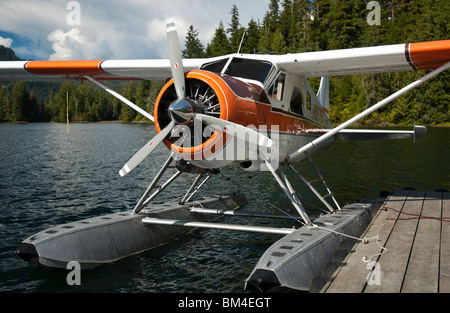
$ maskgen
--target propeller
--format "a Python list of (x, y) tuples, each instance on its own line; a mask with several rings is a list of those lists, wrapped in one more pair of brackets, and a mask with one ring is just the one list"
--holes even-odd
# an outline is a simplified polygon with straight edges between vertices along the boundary
[(248, 133), (253, 135), (258, 141), (258, 145), (263, 145), (267, 147), (271, 147), (272, 143), (271, 139), (251, 129), (235, 123), (211, 116), (199, 113), (195, 101), (186, 97), (184, 69), (183, 69), (181, 49), (175, 24), (172, 18), (167, 21), (167, 36), (172, 76), (174, 83), (178, 99), (173, 102), (169, 107), (169, 114), (172, 120), (168, 125), (136, 153), (123, 167), (119, 172), (122, 177), (135, 168), (139, 164), (158, 146), (177, 124), (185, 124), (194, 119), (200, 118), (206, 124), (214, 128), (246, 141), (248, 141), (245, 134)]
[(157, 146), (170, 132), (175, 125), (175, 121), (171, 121), (171, 123), (167, 126), (160, 132), (151, 140), (136, 153), (123, 167), (119, 172), (120, 176), (124, 176), (132, 170), (144, 160)]
[(178, 36), (175, 24), (172, 18), (167, 21), (167, 37), (169, 50), (169, 54), (171, 66), (171, 71), (177, 95), (179, 100), (186, 98), (184, 71), (183, 67), (181, 50)]
[(168, 125), (136, 153), (123, 167), (118, 173), (122, 176), (127, 174), (143, 161), (164, 139), (171, 131), (175, 127), (176, 123), (183, 123), (188, 121), (190, 118), (189, 116), (187, 120), (183, 114), (186, 110), (190, 111), (191, 105), (186, 99), (184, 71), (182, 61), (182, 56), (176, 27), (173, 19), (169, 19), (167, 22), (167, 36), (172, 76), (178, 98), (176, 102), (172, 104), (169, 110), (172, 120)]

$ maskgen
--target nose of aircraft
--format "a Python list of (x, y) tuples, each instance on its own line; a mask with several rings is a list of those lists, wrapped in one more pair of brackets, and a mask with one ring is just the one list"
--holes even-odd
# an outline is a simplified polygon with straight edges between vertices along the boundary
[(192, 119), (192, 113), (195, 113), (194, 106), (195, 108), (195, 102), (194, 104), (192, 100), (186, 98), (178, 100), (177, 100), (172, 103), (169, 107), (169, 114), (172, 119), (173, 120), (179, 124), (184, 124), (188, 122)]

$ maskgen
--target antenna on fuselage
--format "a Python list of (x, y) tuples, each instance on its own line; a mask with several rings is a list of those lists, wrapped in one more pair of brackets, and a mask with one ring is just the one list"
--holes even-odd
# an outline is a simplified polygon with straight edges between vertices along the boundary
[(244, 31), (243, 35), (241, 39), (241, 40), (237, 53), (238, 55), (240, 52), (240, 50), (245, 36), (246, 32)]

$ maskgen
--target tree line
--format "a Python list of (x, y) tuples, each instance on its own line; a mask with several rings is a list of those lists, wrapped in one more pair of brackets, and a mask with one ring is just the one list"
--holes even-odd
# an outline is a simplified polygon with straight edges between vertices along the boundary
[[(205, 47), (199, 39), (199, 34), (194, 25), (189, 27), (185, 41), (184, 58), (212, 57), (236, 52), (247, 53), (274, 53), (279, 54), (349, 48), (448, 39), (450, 2), (446, 0), (417, 0), (413, 1), (401, 0), (368, 1), (360, 0), (271, 0), (263, 20), (253, 19), (245, 26), (240, 23), (238, 6), (233, 5), (230, 11), (230, 20), (226, 25), (220, 21), (211, 40)], [(16, 83), (4, 84), (0, 90), (0, 121), (65, 121), (68, 107), (70, 121), (117, 120), (127, 122), (144, 119), (131, 109), (103, 91), (79, 82), (66, 82), (58, 84)], [(424, 71), (389, 73), (333, 77), (330, 81), (330, 117), (333, 123), (339, 124), (425, 74)], [(448, 104), (450, 99), (449, 70), (423, 86), (401, 97), (364, 120), (366, 124), (383, 124), (410, 125), (415, 122), (427, 125), (449, 123)], [(147, 111), (151, 111), (162, 82), (134, 81), (128, 82), (109, 82), (116, 90)], [(312, 86), (317, 87), (319, 79), (310, 79)], [(10, 60), (11, 55), (0, 50), (0, 59), (5, 53)], [(373, 22), (372, 17), (378, 17), (377, 23)]]
[[(7, 88), (0, 88), (0, 122), (66, 122), (68, 110), (69, 120), (75, 122), (118, 121), (126, 122), (147, 121), (144, 117), (114, 97), (101, 90), (86, 83), (74, 82), (67, 82), (56, 84), (38, 84), (39, 88), (49, 90), (48, 95), (40, 101), (34, 94), (35, 86), (24, 82), (15, 82), (9, 92)], [(151, 112), (158, 93), (163, 86), (162, 82), (144, 81), (137, 82), (126, 82), (110, 83), (125, 97), (147, 111)]]

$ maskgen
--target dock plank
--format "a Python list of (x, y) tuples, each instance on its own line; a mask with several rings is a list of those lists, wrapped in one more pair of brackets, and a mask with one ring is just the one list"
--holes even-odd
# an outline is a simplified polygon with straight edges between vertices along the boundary
[[(439, 220), (425, 218), (421, 218), (418, 224), (416, 236), (413, 245), (407, 270), (405, 274), (403, 286), (401, 292), (406, 293), (435, 293), (438, 291), (439, 271), (440, 230), (442, 225)], [(422, 216), (427, 217), (441, 217), (442, 193), (432, 192), (427, 192), (424, 202), (422, 212)]]
[[(371, 293), (375, 292), (392, 293), (400, 293), (402, 286), (403, 278), (407, 268), (412, 245), (415, 235), (419, 219), (408, 219), (406, 220), (397, 220), (394, 226), (388, 241), (385, 246), (389, 252), (380, 256), (378, 262), (382, 277), (379, 284), (372, 284), (367, 286), (364, 292)], [(402, 212), (407, 212), (413, 214), (420, 214), (422, 210), (425, 191), (411, 191), (405, 201), (401, 209)], [(386, 201), (385, 208), (398, 210), (391, 205), (390, 201)], [(408, 217), (408, 215), (400, 214), (398, 218)]]
[[(362, 261), (363, 257), (369, 258), (382, 252), (382, 249), (374, 242), (367, 244), (359, 244), (354, 252), (347, 258), (345, 266), (341, 267), (331, 283), (325, 288), (327, 293), (362, 293), (366, 285), (367, 277), (370, 272), (370, 267), (368, 270), (368, 263)], [(391, 232), (393, 225), (396, 221), (388, 219), (398, 217), (399, 213), (393, 210), (380, 210), (375, 216), (373, 221), (369, 226), (365, 236), (367, 238), (371, 238), (379, 236), (380, 240), (380, 245), (384, 245)], [(406, 189), (389, 196), (385, 205), (400, 211), (409, 193)]]
[(447, 222), (442, 222), (441, 235), (440, 265), (439, 290), (439, 292), (446, 293), (450, 293), (450, 221), (450, 193), (446, 192), (448, 193), (443, 193), (442, 208), (442, 217), (446, 218)]
[(364, 236), (368, 238), (378, 235), (381, 240), (380, 245), (384, 246), (390, 251), (371, 259), (377, 261), (375, 274), (379, 275), (376, 280), (367, 278), (371, 268), (361, 260), (363, 256), (373, 256), (382, 251), (376, 245), (359, 243), (354, 246), (355, 251), (346, 258), (345, 264), (334, 273), (332, 280), (323, 288), (321, 292), (373, 293), (377, 292), (390, 293), (425, 293), (450, 292), (450, 192), (434, 192), (397, 190), (387, 198), (382, 208), (388, 208), (378, 212), (369, 226)]

